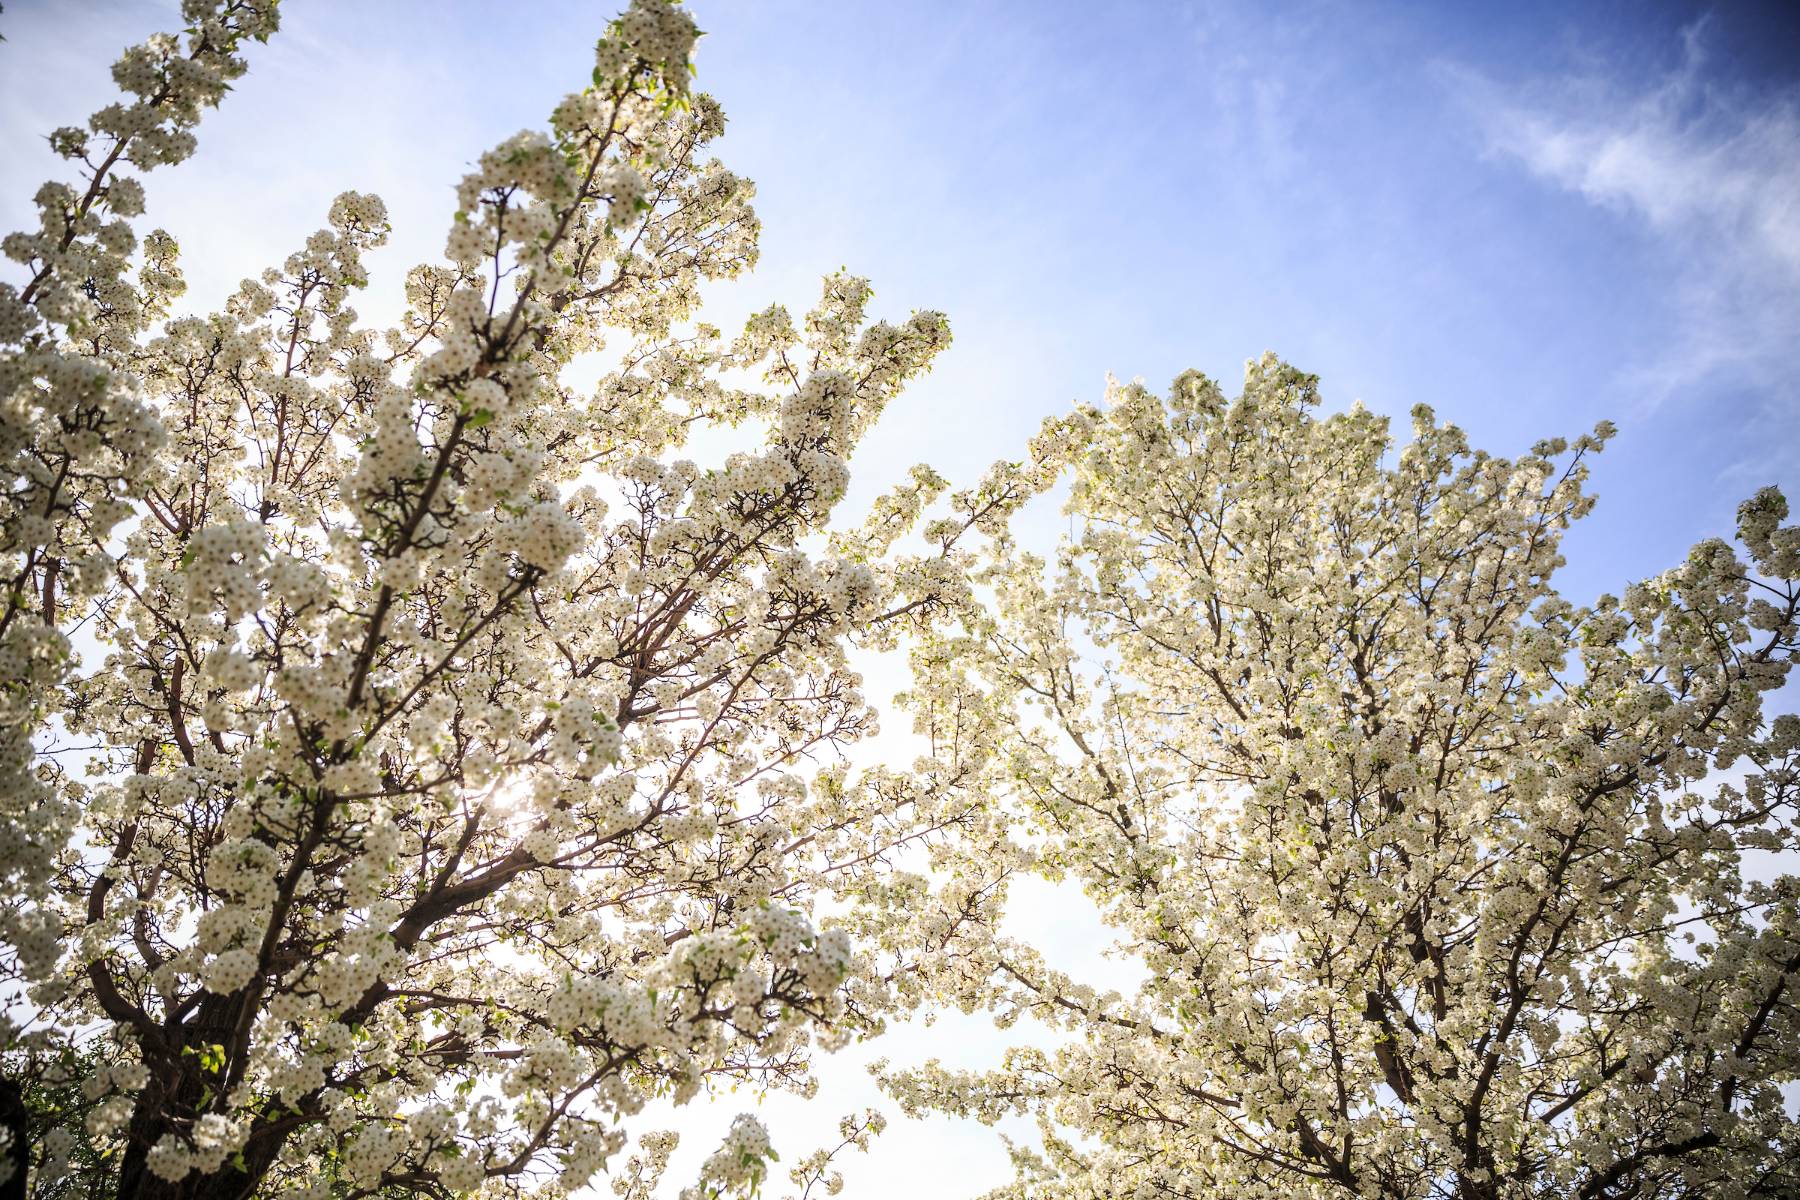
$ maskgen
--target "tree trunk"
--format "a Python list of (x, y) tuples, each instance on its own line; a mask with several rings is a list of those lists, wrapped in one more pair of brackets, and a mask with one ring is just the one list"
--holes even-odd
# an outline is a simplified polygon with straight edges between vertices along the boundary
[(194, 1112), (205, 1085), (196, 1064), (187, 1069), (175, 1072), (175, 1079), (154, 1079), (139, 1097), (130, 1126), (127, 1146), (119, 1171), (116, 1200), (245, 1200), (253, 1196), (278, 1157), (287, 1137), (286, 1128), (254, 1128), (241, 1154), (226, 1162), (217, 1172), (205, 1175), (190, 1174), (177, 1181), (163, 1180), (148, 1169), (148, 1151), (168, 1130), (167, 1114), (171, 1111)]
[(8, 1137), (3, 1160), (11, 1165), (11, 1172), (0, 1186), (0, 1200), (26, 1200), (28, 1155), (28, 1115), (20, 1082), (12, 1077), (0, 1078), (0, 1132)]

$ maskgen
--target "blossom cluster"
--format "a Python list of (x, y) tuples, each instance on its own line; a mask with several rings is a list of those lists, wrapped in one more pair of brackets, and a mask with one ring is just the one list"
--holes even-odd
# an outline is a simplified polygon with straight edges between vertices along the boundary
[[(5, 240), (27, 283), (0, 288), (0, 446), (13, 480), (1, 525), (14, 593), (0, 624), (0, 871), (0, 968), (19, 1002), (0, 1044), (9, 1072), (35, 1081), (30, 1118), (66, 1131), (33, 1143), (29, 1184), (40, 1194), (327, 1196), (399, 1188), (443, 1194), (564, 1194), (613, 1169), (646, 1104), (740, 1082), (807, 1089), (813, 1051), (874, 1029), (898, 1001), (821, 899), (940, 827), (895, 799), (845, 786), (841, 752), (876, 728), (850, 644), (938, 602), (897, 588), (890, 542), (832, 525), (854, 450), (885, 406), (949, 344), (941, 314), (871, 321), (868, 283), (840, 273), (802, 321), (760, 319), (741, 337), (696, 322), (701, 287), (756, 261), (754, 188), (710, 157), (723, 112), (690, 88), (695, 24), (678, 3), (638, 0), (599, 40), (592, 85), (560, 102), (548, 123), (482, 153), (459, 186), (442, 261), (413, 267), (395, 327), (371, 330), (352, 306), (390, 229), (379, 198), (348, 191), (326, 204), (325, 226), (206, 315), (170, 315), (181, 284), (173, 238), (134, 232), (143, 189), (120, 172), (185, 158), (199, 114), (244, 70), (243, 48), (276, 29), (269, 0), (185, 0), (189, 32), (129, 51), (116, 73), (126, 100), (52, 140), (84, 177), (40, 191), (41, 228)], [(697, 1185), (711, 1193), (753, 1190), (773, 1155), (758, 1125), (742, 1124)], [(738, 428), (738, 453), (704, 464), (682, 455), (695, 432)], [(567, 367), (605, 343), (617, 366), (583, 391)], [(61, 740), (85, 747), (56, 766)]]
[(1006, 488), (1068, 478), (1071, 533), (1051, 563), (1021, 551), (975, 492), (954, 498), (940, 535), (959, 539), (966, 520), (992, 537), (973, 565), (980, 590), (916, 645), (910, 706), (934, 753), (919, 769), (991, 814), (945, 862), (963, 896), (997, 892), (1020, 870), (1081, 884), (1142, 978), (1120, 989), (1055, 970), (1038, 948), (930, 907), (910, 926), (871, 924), (923, 967), (937, 993), (1009, 1025), (1027, 1015), (1068, 1035), (1054, 1046), (1018, 1046), (995, 1071), (931, 1065), (883, 1074), (903, 1108), (976, 1117), (1038, 1116), (1047, 1137), (1018, 1155), (1013, 1196), (1484, 1197), (1784, 1194), (1800, 1187), (1791, 1104), (1799, 1026), (1778, 1015), (1800, 977), (1800, 883), (1790, 874), (1758, 879), (1751, 864), (1796, 851), (1800, 719), (1765, 711), (1800, 650), (1800, 532), (1777, 489), (1761, 490), (1740, 508), (1736, 543), (1710, 538), (1670, 571), (1578, 608), (1552, 589), (1563, 533), (1593, 505), (1582, 484), (1611, 427), (1505, 459), (1472, 451), (1462, 432), (1417, 408), (1411, 439), (1395, 446), (1386, 420), (1362, 408), (1320, 417), (1316, 380), (1269, 356), (1249, 364), (1239, 398), (1190, 372), (1160, 396), (1135, 383), (1046, 426), (1025, 463), (997, 467), (987, 494), (1007, 517)]
[(39, 979), (52, 956), (53, 921), (44, 906), (58, 851), (69, 836), (79, 811), (35, 763), (33, 739), (50, 719), (56, 693), (73, 664), (67, 622), (112, 576), (111, 537), (134, 511), (128, 498), (153, 466), (165, 432), (135, 377), (137, 341), (182, 289), (172, 239), (159, 229), (145, 238), (137, 280), (130, 278), (131, 257), (141, 243), (130, 222), (144, 211), (144, 185), (124, 167), (145, 171), (186, 158), (194, 148), (193, 127), (243, 71), (242, 45), (268, 36), (277, 25), (274, 0), (186, 0), (187, 36), (160, 36), (128, 51), (114, 67), (114, 79), (127, 97), (96, 112), (85, 126), (57, 129), (49, 144), (81, 174), (80, 182), (49, 181), (36, 192), (39, 226), (0, 238), (0, 251), (22, 270), (22, 283), (0, 283), (0, 457), (9, 481), (0, 515), (0, 552), (9, 589), (0, 620), (0, 872), (7, 884), (0, 908), (0, 941), (18, 948), (26, 976)]

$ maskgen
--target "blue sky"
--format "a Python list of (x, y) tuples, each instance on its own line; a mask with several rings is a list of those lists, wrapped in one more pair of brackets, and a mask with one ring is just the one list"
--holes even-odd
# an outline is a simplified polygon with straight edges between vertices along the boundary
[[(776, 299), (804, 309), (823, 273), (843, 265), (873, 278), (883, 313), (935, 306), (950, 314), (957, 341), (933, 375), (893, 409), (857, 464), (864, 498), (919, 459), (966, 480), (997, 456), (1017, 457), (1039, 420), (1076, 400), (1098, 400), (1107, 372), (1160, 385), (1190, 365), (1235, 386), (1244, 360), (1270, 348), (1322, 377), (1326, 400), (1396, 414), (1427, 402), (1500, 455), (1612, 418), (1621, 430), (1593, 473), (1602, 505), (1567, 544), (1566, 590), (1577, 602), (1673, 564), (1698, 537), (1729, 531), (1736, 502), (1769, 481), (1800, 498), (1800, 16), (1778, 4), (898, 3), (692, 0), (703, 30), (699, 84), (721, 98), (732, 121), (720, 156), (759, 183), (764, 265), (752, 279), (719, 289), (708, 318), (723, 323)], [(374, 319), (392, 312), (405, 266), (437, 255), (463, 164), (515, 129), (541, 126), (558, 96), (584, 82), (606, 1), (320, 0), (290, 6), (279, 39), (254, 51), (251, 73), (201, 129), (198, 159), (149, 178), (150, 214), (184, 243), (193, 309), (213, 309), (240, 277), (286, 255), (346, 187), (383, 194), (397, 226), (363, 310)], [(26, 224), (30, 191), (54, 169), (40, 136), (104, 103), (108, 64), (122, 45), (171, 22), (174, 0), (9, 0), (0, 16), (0, 227)], [(1005, 1161), (986, 1136), (940, 1127), (891, 1132), (852, 1185), (973, 1188), (1005, 1178)], [(847, 1065), (816, 1108), (822, 1126), (868, 1095)], [(1094, 946), (1048, 901), (1024, 914), (1086, 955)], [(934, 1032), (880, 1046), (898, 1060), (946, 1041)]]
[[(940, 307), (951, 316), (957, 344), (858, 464), (864, 494), (922, 457), (958, 477), (1019, 449), (1043, 415), (1099, 395), (1107, 371), (1159, 385), (1191, 365), (1234, 384), (1245, 360), (1269, 348), (1322, 377), (1326, 398), (1400, 415), (1426, 401), (1496, 454), (1613, 418), (1622, 433), (1595, 468), (1602, 506), (1570, 544), (1566, 586), (1578, 600), (1673, 563), (1697, 537), (1727, 529), (1737, 501), (1766, 482), (1796, 483), (1800, 282), (1800, 20), (1772, 4), (1432, 5), (698, 2), (700, 85), (721, 98), (732, 121), (721, 156), (758, 182), (766, 229), (762, 269), (717, 295), (714, 320), (778, 299), (803, 308), (820, 274), (843, 264), (874, 279), (880, 308)], [(193, 306), (214, 307), (237, 278), (295, 246), (342, 188), (374, 189), (388, 199), (399, 232), (375, 264), (371, 316), (391, 306), (405, 265), (438, 252), (452, 185), (470, 157), (514, 129), (539, 125), (557, 97), (582, 81), (605, 3), (325, 2), (291, 6), (284, 30), (202, 132), (199, 158), (150, 180), (151, 213), (188, 247)], [(0, 142), (13, 180), (0, 205), (14, 228), (30, 188), (51, 167), (40, 134), (93, 108), (117, 45), (166, 23), (173, 0), (14, 0), (0, 16)]]
[(970, 418), (955, 444), (1020, 433), (1051, 405), (1096, 394), (1105, 371), (1161, 383), (1189, 365), (1233, 381), (1244, 359), (1269, 347), (1322, 376), (1327, 397), (1398, 414), (1427, 401), (1499, 454), (1612, 417), (1623, 432), (1596, 469), (1604, 503), (1570, 553), (1578, 596), (1670, 562), (1763, 481), (1793, 481), (1794, 331), (1800, 327), (1800, 126), (1794, 84), (1768, 49), (1786, 35), (1747, 9), (1527, 6), (1354, 8), (1338, 5), (1018, 5), (929, 10), (916, 6), (719, 6), (702, 80), (728, 100), (739, 163), (763, 182), (772, 265), (851, 261), (897, 303), (935, 303), (951, 313), (959, 343), (928, 395)]

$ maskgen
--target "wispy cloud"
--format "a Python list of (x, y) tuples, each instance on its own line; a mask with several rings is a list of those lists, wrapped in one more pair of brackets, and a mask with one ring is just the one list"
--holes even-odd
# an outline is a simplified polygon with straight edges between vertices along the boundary
[(1763, 385), (1791, 372), (1797, 361), (1795, 330), (1800, 327), (1800, 92), (1751, 89), (1734, 81), (1709, 58), (1706, 21), (1685, 30), (1678, 65), (1650, 79), (1589, 74), (1506, 87), (1467, 72), (1452, 72), (1458, 92), (1472, 104), (1491, 152), (1515, 161), (1539, 178), (1637, 222), (1657, 237), (1672, 269), (1679, 327), (1667, 341), (1663, 355), (1634, 373), (1658, 398), (1700, 378), (1728, 371)]

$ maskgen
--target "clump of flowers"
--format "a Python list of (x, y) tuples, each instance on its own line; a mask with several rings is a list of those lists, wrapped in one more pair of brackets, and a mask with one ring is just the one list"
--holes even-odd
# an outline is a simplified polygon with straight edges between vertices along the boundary
[[(0, 1049), (36, 1124), (25, 1164), (35, 1193), (188, 1197), (575, 1190), (611, 1168), (650, 1099), (689, 1099), (720, 1080), (806, 1087), (810, 1049), (873, 1030), (898, 999), (843, 930), (817, 916), (823, 888), (852, 894), (891, 853), (945, 828), (937, 818), (844, 786), (835, 753), (875, 727), (847, 653), (853, 635), (891, 639), (937, 602), (901, 596), (891, 545), (831, 524), (854, 448), (883, 408), (949, 341), (940, 314), (871, 323), (866, 281), (835, 275), (803, 328), (764, 316), (736, 340), (695, 321), (700, 283), (741, 273), (757, 256), (753, 187), (708, 156), (724, 116), (690, 86), (694, 20), (670, 0), (637, 0), (599, 39), (590, 85), (562, 100), (549, 122), (483, 153), (458, 186), (443, 257), (406, 275), (407, 312), (393, 329), (367, 329), (350, 305), (389, 229), (380, 199), (349, 191), (327, 205), (327, 226), (205, 316), (168, 316), (182, 284), (172, 237), (136, 234), (144, 172), (191, 154), (196, 124), (277, 25), (275, 0), (184, 0), (187, 31), (129, 50), (114, 73), (127, 98), (51, 139), (80, 179), (39, 191), (40, 226), (3, 242), (24, 282), (0, 284), (0, 454), (10, 475), (0, 514), (0, 874), (0, 973), (12, 1002)], [(773, 1151), (747, 1118), (702, 1172), (705, 1193), (753, 1191)], [(610, 337), (624, 364), (584, 392), (564, 382), (564, 367)], [(741, 452), (709, 467), (681, 456), (694, 430), (740, 426)], [(837, 800), (815, 807), (808, 778), (823, 772)], [(654, 1133), (638, 1142), (644, 1163), (667, 1162)]]
[[(890, 937), (915, 939), (938, 991), (1007, 1025), (1027, 1014), (1068, 1035), (1053, 1047), (1020, 1045), (992, 1072), (933, 1064), (884, 1076), (903, 1107), (994, 1119), (1029, 1112), (1043, 1122), (1043, 1147), (1017, 1151), (1015, 1196), (1512, 1198), (1800, 1195), (1800, 1135), (1790, 1096), (1800, 1069), (1800, 878), (1800, 717), (1767, 710), (1800, 651), (1800, 534), (1779, 491), (1765, 488), (1740, 507), (1736, 544), (1710, 538), (1668, 572), (1578, 608), (1551, 588), (1565, 531), (1593, 505), (1582, 485), (1611, 427), (1505, 459), (1472, 451), (1463, 433), (1420, 407), (1404, 443), (1369, 410), (1318, 416), (1316, 380), (1269, 356), (1249, 364), (1240, 397), (1188, 372), (1162, 397), (1135, 383), (1045, 425), (1029, 456), (950, 500), (956, 513), (999, 512), (960, 618), (918, 641), (910, 705), (936, 753), (917, 770), (990, 814), (952, 858), (966, 896), (995, 892), (1022, 869), (1080, 883), (1143, 976), (1127, 991), (1056, 970), (1038, 949), (930, 905)], [(1014, 493), (1067, 478), (1071, 532), (1052, 563), (1022, 552), (1006, 532)]]

